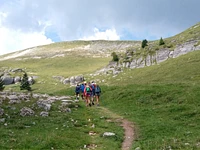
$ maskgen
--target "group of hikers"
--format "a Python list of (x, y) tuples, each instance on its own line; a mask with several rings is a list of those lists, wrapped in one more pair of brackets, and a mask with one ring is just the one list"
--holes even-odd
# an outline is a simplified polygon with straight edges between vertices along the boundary
[(83, 100), (86, 102), (86, 106), (90, 106), (95, 105), (95, 98), (96, 100), (96, 105), (99, 106), (99, 100), (101, 92), (101, 89), (99, 85), (93, 82), (89, 83), (91, 82), (86, 83), (88, 82), (85, 82), (81, 84), (77, 84), (75, 90), (75, 94), (77, 101), (79, 98), (81, 94), (82, 101)]

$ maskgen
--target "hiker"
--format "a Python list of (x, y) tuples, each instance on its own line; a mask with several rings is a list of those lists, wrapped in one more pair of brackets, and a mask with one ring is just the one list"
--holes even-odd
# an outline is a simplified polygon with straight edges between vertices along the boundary
[(79, 97), (81, 89), (79, 84), (77, 84), (77, 86), (75, 88), (75, 92), (76, 100), (79, 100)]
[(89, 106), (87, 105), (91, 106), (90, 99), (92, 90), (90, 86), (88, 85), (90, 84), (86, 84), (84, 91), (85, 96), (86, 100), (86, 106)]
[(83, 101), (84, 99), (84, 93), (85, 83), (83, 83), (80, 85), (81, 91), (81, 97)]
[(101, 89), (99, 85), (97, 83), (95, 89), (96, 105), (99, 106), (99, 100), (101, 92)]
[(89, 85), (91, 88), (92, 89), (91, 94), (91, 102), (94, 106), (94, 102), (95, 92), (95, 85), (93, 81), (92, 84)]

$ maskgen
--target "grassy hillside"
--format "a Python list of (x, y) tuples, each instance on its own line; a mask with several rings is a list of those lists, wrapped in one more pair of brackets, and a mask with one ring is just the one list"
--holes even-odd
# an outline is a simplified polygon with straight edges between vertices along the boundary
[[(69, 85), (65, 85), (54, 79), (53, 76), (61, 76), (65, 78), (77, 75), (92, 73), (108, 64), (108, 63), (111, 59), (111, 57), (105, 58), (88, 58), (77, 56), (67, 56), (69, 57), (53, 58), (39, 59), (35, 59), (13, 60), (8, 60), (2, 61), (4, 62), (0, 64), (0, 68), (3, 68), (7, 70), (17, 68), (21, 68), (25, 70), (28, 74), (30, 76), (39, 76), (36, 80), (36, 84), (33, 85), (32, 88), (35, 92), (47, 93), (51, 93), (51, 94), (57, 91), (64, 89), (65, 89), (70, 86)], [(14, 90), (19, 90), (19, 85), (11, 85), (6, 87), (6, 89), (12, 88)], [(12, 75), (14, 76), (17, 74), (13, 73)]]
[[(83, 74), (88, 82), (91, 79), (97, 79), (106, 81), (99, 84), (102, 88), (101, 107), (86, 108), (84, 102), (80, 101), (77, 108), (72, 106), (72, 113), (61, 115), (57, 108), (60, 102), (54, 104), (49, 117), (45, 119), (38, 117), (19, 117), (19, 110), (25, 105), (31, 107), (36, 100), (32, 99), (31, 101), (13, 105), (5, 101), (0, 107), (4, 109), (6, 113), (3, 117), (6, 118), (6, 123), (0, 123), (1, 140), (0, 141), (0, 149), (83, 149), (85, 145), (94, 147), (98, 145), (95, 149), (120, 149), (123, 138), (123, 131), (119, 124), (106, 121), (111, 118), (100, 109), (104, 107), (128, 119), (134, 123), (136, 127), (136, 140), (133, 145), (132, 149), (139, 147), (146, 150), (159, 149), (200, 149), (200, 112), (199, 108), (200, 104), (199, 100), (200, 94), (200, 71), (199, 67), (200, 63), (200, 51), (195, 51), (174, 59), (170, 59), (158, 65), (131, 70), (126, 69), (116, 77), (109, 75), (96, 76), (92, 78), (89, 74), (105, 66), (112, 58), (107, 56), (113, 51), (117, 50), (121, 52), (125, 51), (127, 45), (130, 46), (140, 47), (140, 42), (96, 41), (98, 42), (75, 41), (77, 42), (68, 42), (56, 43), (27, 50), (20, 51), (18, 54), (28, 52), (23, 55), (6, 60), (0, 61), (0, 69), (3, 71), (18, 68), (24, 69), (29, 75), (38, 76), (36, 83), (32, 87), (34, 93), (46, 93), (52, 95), (74, 95), (74, 88), (63, 84), (53, 78), (53, 76), (62, 76), (66, 78), (71, 76)], [(195, 39), (199, 39), (199, 24), (198, 24), (180, 34), (164, 40), (169, 47), (182, 43)], [(105, 131), (117, 133), (115, 137), (107, 138), (103, 138), (102, 135)], [(6, 86), (5, 90), (19, 91), (19, 84)], [(99, 57), (93, 57), (97, 53), (92, 50), (88, 51), (88, 45), (98, 50)], [(97, 133), (95, 136), (88, 136), (90, 131)], [(153, 41), (149, 44), (156, 43), (158, 41)], [(119, 48), (125, 43), (123, 49)], [(118, 48), (113, 49), (113, 44)], [(16, 52), (11, 55), (16, 57)], [(95, 123), (95, 128), (90, 127)], [(42, 57), (42, 59), (35, 58), (33, 57)], [(39, 114), (39, 110), (34, 110)], [(12, 77), (16, 74), (11, 73)], [(11, 56), (10, 54), (5, 56)]]
[(155, 65), (143, 68), (133, 69), (126, 69), (123, 73), (113, 79), (110, 75), (110, 84), (118, 84), (123, 85), (130, 84), (155, 84), (153, 83), (159, 84), (168, 83), (166, 84), (183, 83), (198, 84), (200, 81), (200, 73), (199, 69), (200, 59), (200, 51), (194, 51), (196, 52), (191, 52), (186, 55), (180, 56), (182, 57), (168, 59), (168, 60), (158, 65)]
[(135, 123), (138, 129), (137, 134), (137, 139), (134, 144), (133, 149), (137, 147), (144, 149), (199, 149), (200, 147), (199, 143), (200, 139), (200, 129), (199, 125), (200, 121), (199, 117), (200, 113), (199, 109), (200, 103), (199, 99), (200, 95), (200, 70), (198, 69), (200, 64), (200, 51), (196, 51), (183, 56), (177, 57), (179, 58), (169, 60), (156, 66), (148, 67), (142, 69), (128, 70), (119, 77), (112, 79), (113, 86), (104, 86), (104, 93), (102, 97), (102, 104), (113, 111), (122, 115)]

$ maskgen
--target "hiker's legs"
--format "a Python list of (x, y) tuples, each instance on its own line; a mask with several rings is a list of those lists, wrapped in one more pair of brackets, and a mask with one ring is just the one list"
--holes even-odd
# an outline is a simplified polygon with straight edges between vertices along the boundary
[(99, 102), (99, 99), (100, 95), (97, 94), (96, 97), (96, 103), (98, 106)]
[(77, 100), (79, 100), (79, 93), (77, 93)]
[(94, 106), (94, 96), (92, 92), (91, 97), (91, 102)]

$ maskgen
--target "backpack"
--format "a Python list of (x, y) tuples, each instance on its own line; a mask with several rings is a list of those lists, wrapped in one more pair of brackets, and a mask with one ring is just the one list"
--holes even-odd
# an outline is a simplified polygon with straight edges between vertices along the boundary
[(95, 88), (93, 84), (90, 85), (90, 86), (92, 90), (92, 91), (96, 89)]
[(100, 87), (98, 86), (96, 86), (95, 91), (95, 93), (97, 93), (101, 92)]
[(76, 92), (79, 92), (80, 90), (80, 86), (76, 86)]
[(91, 92), (90, 87), (86, 87), (86, 92)]

